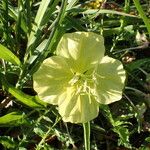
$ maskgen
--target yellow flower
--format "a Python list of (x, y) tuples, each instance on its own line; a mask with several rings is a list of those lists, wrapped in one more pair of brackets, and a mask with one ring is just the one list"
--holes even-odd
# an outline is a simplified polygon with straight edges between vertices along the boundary
[(125, 77), (125, 72), (122, 65), (120, 61), (114, 59), (104, 55), (105, 50), (103, 37), (97, 34), (90, 32), (75, 32), (73, 33), (68, 33), (63, 36), (58, 44), (56, 52), (57, 56), (53, 56), (45, 60), (33, 77), (34, 81), (34, 89), (38, 94), (39, 98), (46, 102), (54, 105), (58, 105), (58, 109), (59, 113), (62, 117), (63, 121), (67, 122), (78, 123), (84, 123), (96, 118), (99, 112), (99, 104), (109, 104), (116, 101), (120, 100), (122, 96), (122, 91), (124, 87)]

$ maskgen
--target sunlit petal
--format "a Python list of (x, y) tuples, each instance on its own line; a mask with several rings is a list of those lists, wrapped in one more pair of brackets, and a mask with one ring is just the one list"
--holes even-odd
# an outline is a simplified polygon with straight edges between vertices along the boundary
[(103, 37), (97, 34), (90, 32), (76, 32), (72, 34), (72, 33), (65, 34), (60, 41), (57, 48), (57, 54), (68, 59), (70, 66), (73, 70), (75, 72), (83, 73), (91, 68), (93, 68), (104, 55), (104, 52), (105, 50)]
[(122, 91), (124, 87), (125, 77), (125, 70), (124, 72), (123, 66), (120, 61), (117, 60), (109, 57), (107, 56), (105, 56), (99, 64), (97, 70), (95, 77), (96, 75), (96, 90), (98, 95), (98, 99), (97, 99), (99, 103), (105, 104), (109, 104), (116, 101), (120, 100), (122, 96)]
[(59, 113), (61, 114), (63, 121), (67, 122), (78, 123), (83, 123), (91, 120), (97, 117), (99, 110), (99, 105), (97, 101), (96, 101), (92, 95), (82, 94), (76, 94), (76, 89), (72, 87), (73, 88), (67, 88), (67, 91), (63, 93), (60, 97), (58, 105), (59, 107)]
[(34, 88), (38, 95), (43, 101), (53, 104), (57, 104), (59, 95), (64, 89), (72, 77), (73, 75), (71, 72), (69, 67), (64, 58), (58, 56), (54, 56), (45, 60), (39, 69), (34, 75), (33, 77), (34, 83)]

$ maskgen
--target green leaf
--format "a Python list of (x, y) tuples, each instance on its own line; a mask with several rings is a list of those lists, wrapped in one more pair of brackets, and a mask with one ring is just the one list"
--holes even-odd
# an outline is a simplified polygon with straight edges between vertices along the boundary
[(111, 14), (125, 16), (129, 17), (140, 18), (138, 16), (132, 15), (126, 13), (113, 10), (103, 9), (89, 9), (85, 11), (84, 10), (83, 14), (87, 14), (90, 15), (90, 14), (94, 16), (92, 17), (94, 17), (100, 14)]
[(131, 62), (133, 63), (128, 64), (127, 66), (130, 70), (131, 71), (132, 71), (139, 68), (139, 67), (143, 66), (148, 63), (149, 64), (150, 63), (150, 59), (148, 58), (143, 58), (145, 59), (141, 59)]
[(147, 147), (143, 146), (138, 149), (139, 150), (150, 150), (149, 146)]
[(13, 149), (12, 148), (14, 149), (17, 145), (18, 144), (14, 142), (13, 138), (12, 138), (8, 136), (0, 136), (0, 143), (6, 148), (11, 149), (9, 148)]
[(79, 1), (77, 0), (68, 0), (68, 4), (66, 9), (69, 10)]
[(40, 43), (40, 44), (36, 49), (36, 54), (35, 54), (31, 56), (30, 57), (28, 61), (28, 64), (32, 64), (35, 60), (36, 58), (37, 60), (37, 58), (43, 51), (48, 41), (46, 38), (45, 40)]
[(43, 128), (37, 127), (35, 129), (34, 127), (34, 132), (41, 137), (44, 137), (45, 133), (42, 129)]
[(19, 147), (19, 150), (27, 150), (27, 149), (23, 147)]
[(37, 37), (37, 33), (41, 30), (41, 24), (44, 16), (49, 4), (51, 1), (52, 0), (42, 0), (40, 4), (40, 6), (38, 10), (37, 15), (36, 15), (34, 23), (31, 34), (30, 34), (28, 42), (28, 48), (33, 42), (34, 44), (34, 40), (35, 41)]
[(123, 145), (128, 148), (131, 148), (131, 146), (129, 142), (129, 137), (130, 133), (129, 133), (128, 129), (122, 126), (117, 126), (115, 127), (114, 127), (113, 131), (117, 133), (119, 136), (118, 144), (121, 145)]
[(0, 58), (12, 63), (13, 64), (17, 65), (21, 65), (21, 63), (17, 56), (14, 55), (11, 51), (1, 44), (0, 45)]
[[(10, 18), (11, 16), (16, 22), (18, 18), (18, 13), (17, 9), (16, 9), (10, 5), (9, 4), (9, 8), (8, 9), (10, 10), (8, 10)], [(24, 20), (22, 16), (21, 21), (21, 22), (20, 26), (22, 30), (26, 33), (27, 32), (27, 28), (25, 20)]]
[(31, 96), (24, 93), (18, 89), (14, 87), (10, 84), (8, 83), (4, 77), (2, 77), (2, 84), (6, 90), (16, 98), (16, 100), (26, 105), (27, 106), (34, 108), (42, 108), (46, 107), (46, 104), (42, 101), (36, 96)]
[(65, 23), (67, 27), (65, 28), (74, 28), (78, 31), (87, 31), (87, 30), (83, 25), (82, 27), (83, 21), (81, 21), (81, 19), (74, 18), (70, 16), (66, 16), (64, 20), (64, 24)]
[(0, 118), (0, 126), (5, 126), (6, 127), (13, 126), (17, 126), (23, 124), (27, 124), (28, 123), (26, 119), (25, 118), (25, 114), (24, 114), (21, 112), (12, 112), (10, 113), (5, 115), (1, 117)]
[(143, 21), (145, 24), (148, 31), (150, 37), (150, 23), (149, 19), (146, 15), (146, 11), (145, 13), (141, 5), (139, 0), (133, 0), (134, 3), (136, 8), (140, 15), (140, 16), (143, 20)]
[(150, 143), (150, 137), (148, 137), (144, 140)]
[(150, 74), (149, 72), (146, 76), (146, 81), (149, 82), (150, 82)]
[(146, 112), (147, 108), (145, 103), (139, 103), (139, 104), (135, 106), (134, 110), (136, 119), (137, 119), (138, 127), (138, 131), (140, 134), (141, 127), (142, 129), (142, 124), (144, 117), (144, 113)]
[(117, 133), (119, 137), (118, 142), (119, 145), (123, 145), (128, 148), (131, 148), (131, 146), (129, 142), (129, 138), (130, 134), (128, 129), (127, 128), (127, 124), (129, 124), (129, 122), (124, 121), (120, 121), (119, 118), (114, 119), (111, 113), (109, 106), (105, 105), (101, 105), (100, 107), (102, 111), (102, 112), (104, 115), (109, 121), (113, 127), (112, 130), (116, 133)]
[(54, 1), (53, 2), (53, 3), (49, 5), (49, 6), (46, 11), (42, 19), (41, 26), (45, 26), (44, 25), (48, 23), (46, 22), (49, 22), (51, 18), (51, 16), (55, 14), (56, 13), (57, 13), (56, 7), (60, 1), (61, 0), (56, 0)]

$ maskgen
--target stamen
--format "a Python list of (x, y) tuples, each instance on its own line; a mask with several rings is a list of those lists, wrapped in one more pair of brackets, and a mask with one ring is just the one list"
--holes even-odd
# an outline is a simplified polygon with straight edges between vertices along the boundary
[(72, 87), (76, 82), (79, 82), (77, 81), (81, 78), (80, 77), (79, 75), (74, 75), (74, 76), (69, 82), (69, 83)]

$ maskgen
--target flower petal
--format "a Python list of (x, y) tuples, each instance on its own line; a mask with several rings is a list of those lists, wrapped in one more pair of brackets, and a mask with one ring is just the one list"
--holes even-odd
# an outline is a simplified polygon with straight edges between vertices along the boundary
[(95, 64), (97, 64), (100, 59), (104, 56), (105, 47), (104, 46), (104, 41), (103, 37), (95, 33), (89, 32), (77, 32), (73, 33), (68, 33), (63, 36), (58, 45), (57, 50), (57, 55), (67, 58), (70, 66), (74, 72), (83, 73), (89, 69), (93, 68)]
[(62, 93), (65, 87), (68, 83), (72, 77), (73, 75), (71, 72), (69, 67), (64, 58), (58, 56), (54, 56), (44, 60), (44, 61), (38, 71), (34, 74), (33, 78), (34, 84), (34, 88), (40, 98), (44, 101), (54, 105), (58, 103), (58, 98), (60, 94), (61, 93)]
[(125, 77), (125, 72), (123, 68), (123, 66), (120, 61), (114, 59), (107, 56), (105, 56), (99, 64), (97, 69), (96, 80), (96, 89), (98, 97), (98, 102), (102, 104), (109, 104), (116, 101), (120, 100), (122, 96), (122, 91), (124, 87)]
[(59, 108), (59, 112), (62, 117), (63, 121), (65, 122), (80, 123), (84, 123), (89, 121), (97, 117), (99, 110), (99, 103), (93, 98), (95, 97), (86, 94), (82, 95), (83, 94), (76, 94), (76, 90), (75, 87), (68, 87), (66, 91), (59, 97), (59, 105), (58, 103)]

